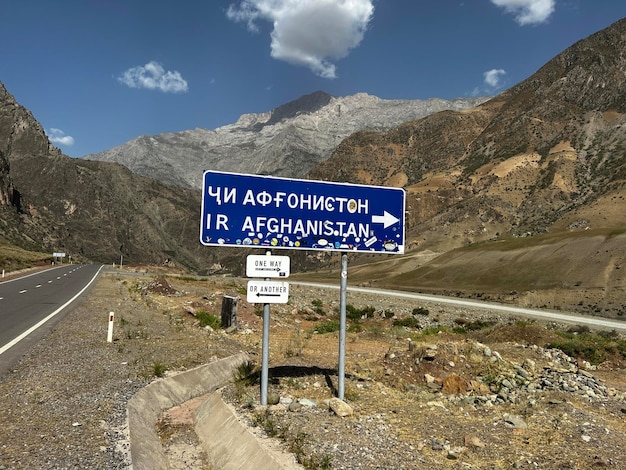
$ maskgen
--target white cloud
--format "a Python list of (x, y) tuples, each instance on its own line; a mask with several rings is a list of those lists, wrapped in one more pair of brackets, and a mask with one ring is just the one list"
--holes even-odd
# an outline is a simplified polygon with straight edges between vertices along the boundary
[(47, 133), (49, 138), (50, 142), (57, 145), (68, 146), (72, 146), (75, 142), (73, 137), (69, 136), (66, 136), (62, 130), (55, 128), (50, 128)]
[(495, 5), (504, 8), (506, 12), (516, 15), (515, 21), (522, 26), (532, 24), (538, 24), (546, 22), (555, 10), (555, 0), (490, 0)]
[(181, 75), (178, 71), (165, 71), (160, 63), (152, 61), (143, 66), (138, 66), (130, 68), (117, 78), (119, 81), (131, 88), (144, 88), (152, 90), (157, 89), (166, 93), (170, 92), (175, 93), (188, 92), (188, 85)]
[(493, 69), (483, 73), (484, 79), (485, 84), (493, 89), (497, 89), (503, 86), (501, 79), (506, 73), (506, 71), (502, 69)]
[(245, 22), (250, 31), (258, 31), (257, 20), (265, 20), (273, 24), (273, 30), (271, 34), (271, 54), (273, 58), (285, 61), (291, 64), (308, 67), (316, 74), (324, 78), (336, 78), (336, 68), (332, 61), (346, 57), (350, 51), (359, 45), (363, 39), (369, 23), (373, 16), (374, 8), (372, 0), (241, 0), (237, 6), (231, 5), (227, 12), (227, 17), (236, 22)]

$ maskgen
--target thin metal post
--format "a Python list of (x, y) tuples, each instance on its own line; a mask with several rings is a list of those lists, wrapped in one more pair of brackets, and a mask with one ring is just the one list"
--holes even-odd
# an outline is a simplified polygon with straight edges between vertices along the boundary
[(338, 375), (338, 398), (342, 400), (344, 399), (344, 388), (345, 366), (346, 331), (346, 308), (347, 286), (347, 277), (348, 261), (347, 254), (343, 253), (341, 259), (340, 301), (340, 327), (339, 350)]
[(261, 405), (267, 405), (268, 389), (268, 373), (269, 351), (269, 334), (270, 312), (270, 304), (264, 304), (263, 319), (262, 357), (261, 384)]
[[(270, 315), (270, 304), (265, 302), (263, 313), (263, 326), (262, 349), (262, 359), (261, 382), (261, 393), (260, 400), (262, 406), (267, 405), (268, 391), (268, 373), (269, 351), (269, 337)], [(266, 255), (271, 256), (271, 251), (267, 250)], [(269, 278), (265, 278), (266, 282), (270, 280)]]

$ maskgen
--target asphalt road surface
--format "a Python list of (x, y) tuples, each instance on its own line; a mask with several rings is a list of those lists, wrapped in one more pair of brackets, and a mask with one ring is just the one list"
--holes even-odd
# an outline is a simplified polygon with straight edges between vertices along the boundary
[(52, 328), (88, 288), (95, 280), (102, 269), (103, 265), (64, 265), (0, 283), (0, 375), (22, 356), (26, 350)]

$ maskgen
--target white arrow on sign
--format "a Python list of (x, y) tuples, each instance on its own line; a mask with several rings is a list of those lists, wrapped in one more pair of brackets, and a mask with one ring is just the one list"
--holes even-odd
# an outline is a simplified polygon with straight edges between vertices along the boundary
[(399, 219), (388, 212), (384, 210), (384, 215), (380, 216), (381, 215), (373, 215), (372, 218), (372, 223), (382, 223), (384, 224), (384, 228), (387, 228), (399, 222)]

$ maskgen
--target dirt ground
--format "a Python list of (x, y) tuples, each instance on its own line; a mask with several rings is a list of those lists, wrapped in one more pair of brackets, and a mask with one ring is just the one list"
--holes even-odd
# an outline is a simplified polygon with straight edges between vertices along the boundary
[[(346, 302), (351, 306), (346, 343), (345, 401), (350, 411), (342, 417), (330, 408), (338, 391), (338, 333), (333, 327), (339, 303), (338, 290), (291, 285), (289, 303), (270, 306), (269, 402), (278, 404), (260, 406), (260, 373), (263, 323), (260, 306), (246, 303), (246, 279), (224, 278), (197, 279), (162, 269), (157, 276), (149, 266), (132, 272), (104, 273), (84, 301), (0, 380), (0, 421), (0, 468), (129, 468), (127, 436), (123, 430), (126, 402), (137, 390), (159, 376), (166, 376), (244, 350), (251, 358), (250, 369), (237, 371), (233, 384), (220, 391), (260, 441), (291, 453), (306, 468), (366, 469), (561, 469), (626, 468), (626, 388), (622, 337), (611, 332), (569, 331), (576, 341), (590, 336), (603, 356), (597, 365), (548, 346), (572, 326), (539, 323), (492, 312), (351, 292)], [(172, 468), (210, 468), (210, 458), (201, 451), (190, 420), (194, 402), (164, 414), (157, 427)], [(208, 314), (219, 319), (224, 295), (237, 298), (237, 327), (228, 330), (204, 326)], [(116, 322), (114, 344), (106, 344), (107, 314), (114, 309)]]
[[(345, 398), (353, 413), (342, 419), (329, 410), (328, 401), (337, 394), (338, 332), (318, 333), (314, 330), (330, 320), (338, 306), (338, 292), (292, 285), (289, 305), (271, 305), (269, 402), (274, 398), (278, 404), (265, 407), (259, 405), (259, 370), (261, 361), (262, 317), (260, 306), (248, 304), (242, 294), (245, 281), (230, 281), (231, 296), (238, 292), (238, 329), (227, 334), (238, 341), (253, 359), (253, 374), (222, 391), (224, 398), (236, 408), (241, 417), (256, 432), (273, 438), (308, 468), (500, 468), (585, 469), (599, 467), (626, 468), (626, 447), (624, 358), (616, 353), (597, 366), (546, 347), (560, 338), (559, 331), (569, 328), (563, 325), (543, 324), (489, 313), (359, 294), (350, 295), (347, 302), (356, 308), (373, 312), (371, 317), (347, 322)], [(394, 326), (394, 320), (415, 317), (420, 327)], [(196, 296), (190, 304), (196, 309), (212, 308)], [(528, 374), (523, 381), (515, 371), (524, 364)], [(505, 392), (503, 383), (518, 381)], [(417, 307), (423, 315), (412, 315)]]

